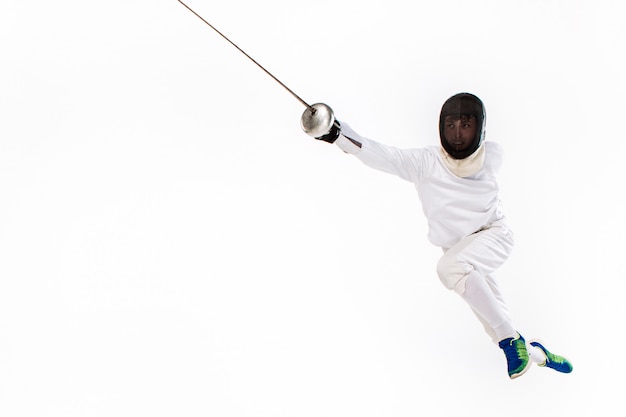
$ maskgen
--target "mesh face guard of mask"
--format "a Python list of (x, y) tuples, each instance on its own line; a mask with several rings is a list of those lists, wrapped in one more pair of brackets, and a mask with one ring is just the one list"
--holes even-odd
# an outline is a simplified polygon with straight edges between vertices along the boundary
[[(449, 98), (442, 107), (440, 115), (439, 126), (441, 145), (448, 154), (455, 159), (463, 159), (473, 154), (480, 146), (484, 138), (486, 117), (484, 105), (480, 99), (474, 95), (469, 93), (459, 93)], [(475, 136), (467, 149), (457, 150), (444, 138), (444, 129), (445, 119), (449, 116), (458, 119), (464, 117), (474, 117), (476, 120), (477, 128)]]

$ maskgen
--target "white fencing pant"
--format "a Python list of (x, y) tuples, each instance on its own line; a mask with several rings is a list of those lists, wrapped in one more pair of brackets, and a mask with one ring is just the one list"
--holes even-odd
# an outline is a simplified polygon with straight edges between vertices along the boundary
[(441, 281), (447, 288), (456, 292), (466, 301), (483, 325), (486, 331), (495, 343), (509, 337), (515, 337), (517, 333), (514, 327), (504, 300), (495, 280), (494, 273), (508, 258), (512, 250), (514, 237), (503, 221), (498, 221), (490, 226), (463, 239), (449, 249), (444, 249), (444, 254), (437, 264), (437, 272)]

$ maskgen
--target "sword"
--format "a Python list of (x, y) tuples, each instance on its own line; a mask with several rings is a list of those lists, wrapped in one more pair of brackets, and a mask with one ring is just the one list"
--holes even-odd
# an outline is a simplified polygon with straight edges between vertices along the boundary
[(301, 126), (305, 133), (314, 137), (319, 137), (329, 132), (333, 125), (336, 123), (333, 111), (329, 106), (323, 103), (317, 103), (310, 105), (299, 96), (259, 63), (215, 27), (182, 1), (178, 0), (181, 4), (223, 38), (227, 41), (272, 78), (286, 90), (302, 104), (306, 107), (301, 119)]

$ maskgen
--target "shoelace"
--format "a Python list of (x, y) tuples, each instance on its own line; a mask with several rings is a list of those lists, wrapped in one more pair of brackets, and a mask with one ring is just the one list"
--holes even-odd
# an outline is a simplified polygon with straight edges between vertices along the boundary
[(505, 356), (507, 357), (507, 360), (516, 359), (522, 359), (520, 355), (520, 351), (514, 345), (514, 343), (520, 340), (519, 338), (515, 339), (512, 339), (509, 343), (504, 349)]

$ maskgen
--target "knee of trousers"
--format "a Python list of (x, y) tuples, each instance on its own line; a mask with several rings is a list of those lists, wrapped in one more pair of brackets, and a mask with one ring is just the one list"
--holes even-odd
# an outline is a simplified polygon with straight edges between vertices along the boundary
[(456, 257), (444, 255), (439, 261), (437, 265), (437, 273), (441, 281), (446, 288), (450, 290), (453, 290), (459, 294), (463, 294), (465, 290), (465, 283), (470, 272), (474, 271), (474, 267), (466, 262), (457, 260)]

